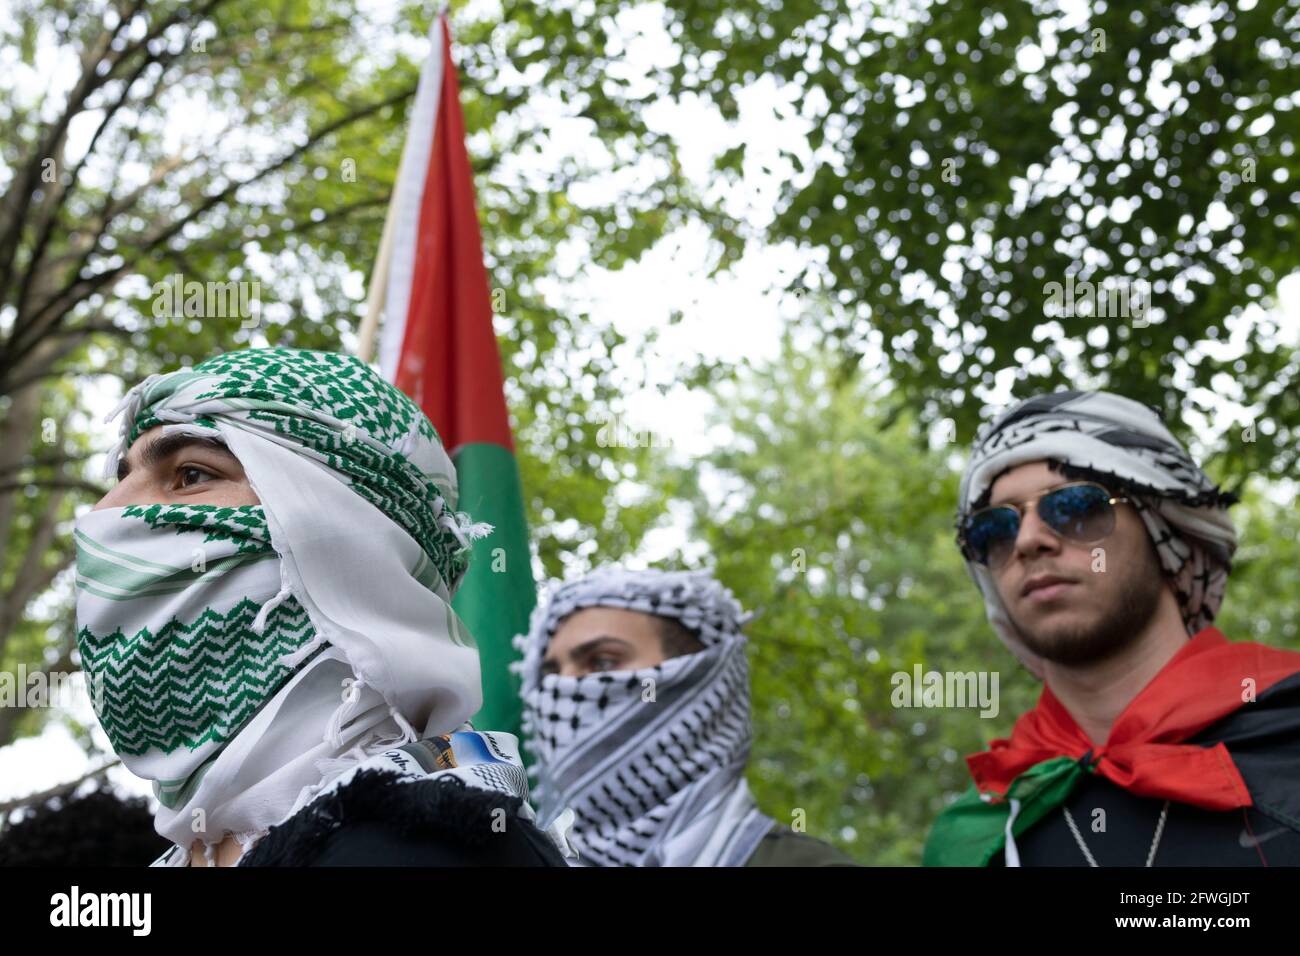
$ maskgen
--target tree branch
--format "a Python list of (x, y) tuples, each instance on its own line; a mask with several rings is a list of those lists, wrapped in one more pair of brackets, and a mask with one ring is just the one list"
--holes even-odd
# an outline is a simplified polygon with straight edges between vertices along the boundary
[(31, 805), (37, 805), (74, 790), (87, 781), (105, 773), (109, 770), (121, 764), (120, 758), (114, 759), (74, 780), (25, 797), (14, 799), (0, 803), (0, 815), (6, 815), (16, 809)]
[[(63, 111), (50, 123), (28, 163), (13, 181), (6, 195), (5, 208), (0, 209), (0, 302), (7, 298), (12, 277), (12, 269), (21, 234), (26, 224), (26, 213), (32, 199), (33, 189), (44, 160), (52, 154), (63, 140), (74, 116), (81, 112), (86, 99), (93, 91), (107, 82), (122, 57), (136, 48), (132, 45), (115, 57), (111, 56), (113, 42), (124, 27), (129, 24), (144, 5), (144, 0), (136, 0), (127, 15), (123, 15), (112, 31), (103, 30), (94, 44), (87, 47), (81, 58), (82, 73), (69, 95)], [(109, 69), (100, 74), (98, 67), (101, 62), (110, 63)]]
[[(9, 409), (0, 425), (0, 467), (9, 468), (27, 454), (31, 446), (31, 433), (36, 423), (40, 408), (40, 393), (35, 387), (13, 391)], [(0, 494), (0, 563), (8, 552), (9, 536), (16, 505), (14, 494)]]
[(30, 487), (77, 490), (101, 497), (108, 493), (108, 489), (103, 486), (87, 480), (70, 477), (57, 477), (55, 478), (35, 478), (28, 480), (12, 480), (0, 483), (0, 494), (21, 490)]
[[(55, 543), (55, 535), (60, 521), (59, 514), (67, 489), (56, 489), (51, 495), (33, 531), (22, 562), (14, 576), (8, 592), (0, 603), (0, 652), (2, 652), (9, 635), (29, 601), (51, 584), (56, 576), (72, 562), (72, 553), (63, 553), (53, 565), (46, 565), (46, 557)], [(59, 479), (67, 478), (60, 474)]]
[(57, 467), (64, 464), (82, 462), (94, 457), (92, 453), (64, 454), (60, 454), (23, 460), (13, 463), (0, 464), (0, 476), (13, 473), (17, 471), (46, 467)]
[[(248, 178), (232, 183), (206, 199), (190, 212), (144, 240), (143, 246), (137, 251), (137, 258), (145, 258), (183, 230), (185, 226), (199, 219), (216, 207), (229, 201), (240, 189), (257, 182), (299, 158), (330, 135), (368, 116), (410, 99), (415, 94), (415, 87), (411, 87), (383, 100), (368, 104), (344, 115), (315, 131), (301, 144)], [(106, 284), (119, 278), (128, 271), (128, 265), (124, 264), (73, 282), (58, 293), (37, 313), (22, 341), (10, 341), (10, 367), (29, 352), (45, 333), (45, 327), (57, 322), (59, 317), (68, 312), (75, 303), (93, 294)], [(42, 323), (46, 314), (52, 317)]]
[[(180, 55), (166, 53), (156, 59), (143, 58), (134, 75), (124, 81), (122, 91), (115, 102), (104, 110), (102, 119), (92, 135), (85, 153), (69, 173), (67, 183), (54, 193), (53, 202), (42, 218), (41, 229), (30, 256), (16, 300), (20, 319), (25, 313), (33, 280), (43, 261), (44, 254), (69, 196), (75, 191), (83, 170), (93, 157), (100, 137), (130, 96), (130, 90), (154, 62), (162, 66), (158, 80), (148, 94), (140, 99), (135, 108), (152, 102), (162, 88), (168, 65)], [(16, 320), (15, 331), (20, 327)]]

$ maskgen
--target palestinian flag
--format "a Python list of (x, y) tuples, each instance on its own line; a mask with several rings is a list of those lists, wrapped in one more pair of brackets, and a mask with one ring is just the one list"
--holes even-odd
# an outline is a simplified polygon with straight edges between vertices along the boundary
[(460, 509), (496, 528), (489, 537), (475, 541), (471, 566), (452, 604), (477, 641), (481, 656), (484, 703), (474, 722), (488, 728), (519, 734), (521, 706), (517, 682), (507, 667), (516, 657), (512, 636), (526, 631), (535, 593), (521, 485), (509, 422), (470, 166), (448, 25), (443, 14), (430, 31), (435, 46), (421, 74), (396, 187), (391, 255), (386, 290), (385, 320), (380, 339), (380, 364), (386, 378), (417, 401), (434, 424), (458, 471)]
[(1005, 848), (1008, 826), (1015, 839), (1061, 807), (1090, 774), (1101, 775), (1130, 794), (1224, 812), (1251, 807), (1276, 820), (1297, 820), (1300, 809), (1300, 654), (1251, 643), (1229, 643), (1218, 629), (1208, 626), (1189, 641), (1117, 717), (1105, 746), (1094, 745), (1046, 686), (1035, 709), (1019, 717), (1009, 739), (994, 740), (989, 749), (966, 758), (976, 784), (936, 819), (924, 852), (926, 866), (986, 866)]

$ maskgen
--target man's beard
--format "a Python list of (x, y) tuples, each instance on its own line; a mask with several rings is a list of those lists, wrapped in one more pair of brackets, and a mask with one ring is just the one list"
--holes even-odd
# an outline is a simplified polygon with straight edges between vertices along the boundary
[(1157, 565), (1147, 569), (1146, 573), (1124, 577), (1120, 589), (1098, 620), (1093, 623), (1054, 629), (1050, 634), (1034, 633), (1025, 627), (1008, 612), (1028, 649), (1041, 658), (1062, 666), (1078, 666), (1095, 663), (1111, 658), (1136, 642), (1156, 614), (1165, 584)]

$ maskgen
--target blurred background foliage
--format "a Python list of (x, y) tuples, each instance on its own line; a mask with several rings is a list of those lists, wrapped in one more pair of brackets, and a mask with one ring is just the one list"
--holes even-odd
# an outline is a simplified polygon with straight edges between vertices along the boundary
[[(860, 373), (843, 378), (837, 353), (791, 347), (789, 341), (778, 363), (742, 374), (719, 403), (718, 423), (730, 437), (699, 469), (717, 470), (718, 495), (693, 494), (696, 537), (707, 543), (712, 565), (745, 607), (760, 611), (749, 627), (756, 745), (749, 776), (758, 801), (770, 815), (789, 825), (802, 816), (810, 832), (833, 841), (862, 862), (879, 865), (917, 865), (929, 823), (970, 781), (963, 758), (1010, 732), (1016, 716), (1035, 704), (1040, 685), (996, 639), (954, 541), (954, 512), (964, 448), (939, 440), (919, 445), (907, 413), (889, 421), (887, 383)], [(1235, 512), (1243, 543), (1218, 624), (1229, 636), (1300, 650), (1300, 624), (1294, 597), (1300, 565), (1300, 520), (1294, 508), (1252, 484)], [(998, 713), (986, 718), (975, 708), (893, 708), (891, 676), (924, 671), (998, 673)]]
[[(916, 863), (929, 820), (966, 783), (962, 757), (1007, 731), (1038, 690), (995, 640), (951, 538), (961, 457), (994, 394), (1017, 397), (1057, 387), (1109, 387), (1161, 407), (1218, 478), (1243, 490), (1243, 546), (1221, 622), (1227, 634), (1296, 648), (1300, 521), (1294, 512), (1300, 361), (1277, 329), (1279, 282), (1296, 269), (1300, 1), (1108, 4), (832, 1), (452, 3), (453, 34), (490, 278), (504, 305), (496, 317), (539, 571), (553, 577), (637, 555), (651, 532), (677, 521), (692, 541), (672, 562), (709, 565), (753, 608), (754, 789), (764, 809), (786, 823), (802, 810), (809, 829), (869, 863)], [(104, 487), (87, 462), (98, 448), (97, 423), (123, 389), (148, 374), (249, 344), (351, 349), (408, 119), (433, 4), (398, 1), (380, 19), (343, 0), (14, 0), (0, 16), (0, 616), (0, 669), (73, 669), (69, 519)], [(674, 355), (680, 380), (715, 399), (710, 431), (710, 452), (688, 461), (659, 446), (602, 442), (600, 432), (644, 383), (653, 336), (629, 337), (615, 315), (593, 315), (570, 296), (591, 268), (620, 269), (681, 230), (703, 227), (711, 240), (706, 270), (726, 271), (754, 244), (799, 249), (807, 267), (771, 282), (801, 304), (776, 361), (731, 367), (699, 354)], [(937, 670), (998, 670), (1001, 713), (892, 709), (889, 676), (918, 663)], [(187, 280), (259, 282), (259, 319), (156, 315), (155, 285), (178, 273)], [(702, 183), (683, 172), (680, 143), (650, 116), (658, 103), (702, 103), (733, 137)], [(1148, 320), (1050, 312), (1045, 285), (1069, 279), (1150, 288)], [(773, 114), (805, 124), (774, 167), (750, 153), (740, 109), (745, 90), (771, 82)], [(663, 22), (669, 52), (632, 76), (622, 16), (634, 6)], [(46, 712), (0, 709), (0, 746), (39, 730)], [(780, 186), (762, 217), (736, 206), (759, 172)]]

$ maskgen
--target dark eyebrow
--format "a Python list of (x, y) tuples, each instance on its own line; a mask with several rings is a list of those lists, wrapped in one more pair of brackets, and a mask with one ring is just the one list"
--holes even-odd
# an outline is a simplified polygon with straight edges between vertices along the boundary
[[(612, 635), (599, 635), (584, 642), (573, 649), (569, 656), (575, 659), (591, 652), (603, 642), (614, 642), (626, 648), (632, 648), (631, 643)], [(543, 674), (551, 673), (558, 669), (558, 663), (553, 659), (543, 661), (542, 669)]]
[[(148, 468), (189, 447), (200, 446), (223, 454), (238, 461), (221, 439), (208, 438), (182, 433), (173, 433), (160, 436), (145, 447), (141, 455), (140, 467)], [(119, 462), (116, 476), (119, 481), (125, 479), (132, 469), (125, 455)]]

